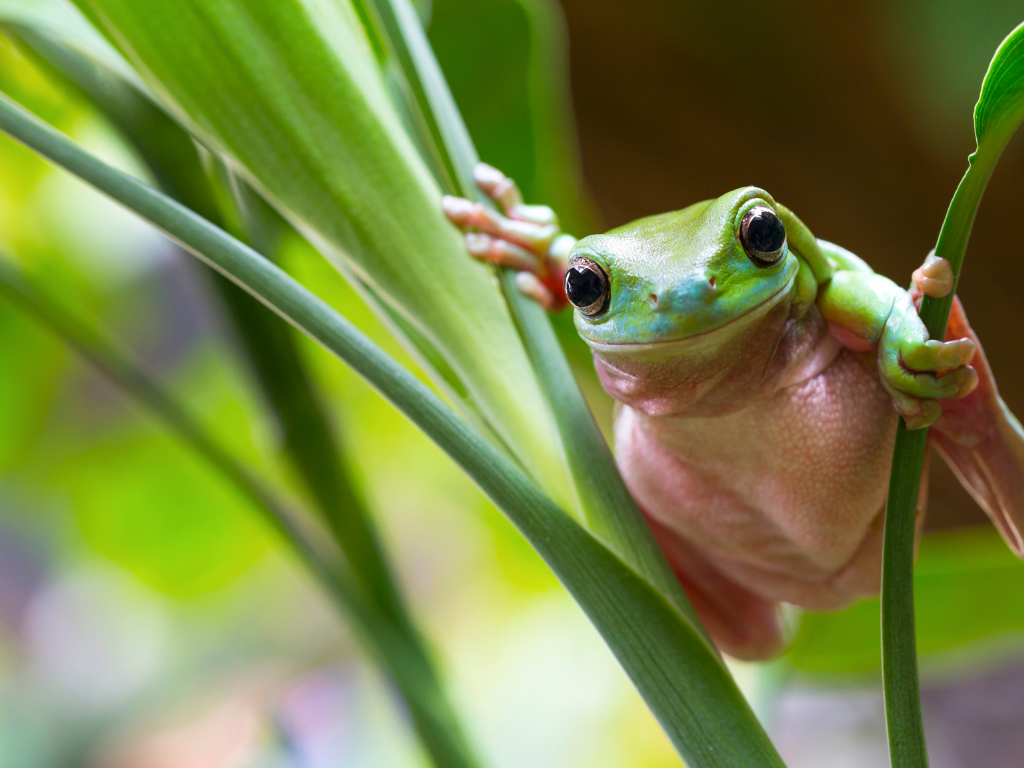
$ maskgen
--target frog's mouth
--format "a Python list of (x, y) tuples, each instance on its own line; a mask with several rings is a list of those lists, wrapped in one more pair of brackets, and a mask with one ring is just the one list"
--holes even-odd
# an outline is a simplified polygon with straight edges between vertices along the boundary
[(600, 353), (604, 352), (614, 355), (632, 355), (648, 353), (660, 357), (671, 357), (683, 353), (691, 353), (718, 348), (766, 316), (792, 290), (796, 277), (795, 273), (781, 288), (765, 300), (746, 312), (713, 329), (677, 339), (662, 339), (646, 342), (607, 342), (583, 338), (594, 352)]

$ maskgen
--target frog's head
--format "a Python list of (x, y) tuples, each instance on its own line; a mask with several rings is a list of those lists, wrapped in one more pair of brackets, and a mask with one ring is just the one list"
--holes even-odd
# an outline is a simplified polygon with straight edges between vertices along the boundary
[(647, 402), (670, 387), (688, 403), (700, 397), (729, 373), (747, 375), (770, 356), (788, 314), (788, 302), (799, 267), (798, 258), (788, 250), (785, 228), (772, 197), (762, 189), (747, 187), (678, 211), (645, 218), (609, 232), (581, 239), (573, 248), (565, 281), (566, 294), (575, 308), (575, 325), (594, 352), (603, 384), (616, 399), (654, 411), (669, 412), (681, 403), (679, 396), (660, 405)]

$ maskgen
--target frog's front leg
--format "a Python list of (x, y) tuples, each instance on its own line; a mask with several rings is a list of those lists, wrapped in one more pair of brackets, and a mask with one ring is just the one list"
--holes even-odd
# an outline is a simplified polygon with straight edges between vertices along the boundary
[(969, 337), (947, 341), (931, 340), (909, 294), (881, 275), (862, 270), (839, 270), (820, 288), (817, 302), (822, 315), (837, 331), (836, 336), (849, 347), (851, 338), (861, 340), (864, 349), (875, 349), (881, 381), (892, 399), (895, 408), (904, 418), (909, 428), (915, 429), (933, 424), (943, 413), (937, 399), (964, 397), (978, 384), (977, 372), (969, 365), (977, 346)]
[(515, 182), (493, 167), (480, 162), (474, 170), (474, 180), (478, 187), (502, 209), (504, 216), (483, 205), (462, 198), (444, 196), (441, 208), (449, 220), (464, 230), (467, 249), (473, 257), (517, 270), (516, 282), (519, 290), (550, 310), (559, 309), (567, 304), (563, 286), (569, 252), (576, 241), (572, 236), (561, 232), (558, 219), (553, 210), (547, 206), (525, 205)]

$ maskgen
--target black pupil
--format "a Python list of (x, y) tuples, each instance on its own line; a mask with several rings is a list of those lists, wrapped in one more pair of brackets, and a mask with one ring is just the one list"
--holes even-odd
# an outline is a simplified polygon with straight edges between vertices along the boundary
[(746, 229), (746, 237), (748, 248), (764, 253), (772, 253), (779, 250), (785, 242), (786, 234), (783, 222), (774, 212), (767, 210), (753, 210), (750, 215)]
[(580, 308), (585, 308), (591, 306), (602, 298), (603, 290), (603, 280), (594, 270), (582, 265), (574, 265), (569, 268), (565, 278), (565, 288), (566, 296), (573, 305)]

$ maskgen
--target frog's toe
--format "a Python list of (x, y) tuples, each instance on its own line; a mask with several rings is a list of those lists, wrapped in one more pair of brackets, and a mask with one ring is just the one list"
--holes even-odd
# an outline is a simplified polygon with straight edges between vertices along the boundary
[(950, 263), (945, 259), (935, 255), (933, 250), (927, 257), (922, 266), (915, 270), (912, 277), (913, 281), (913, 293), (917, 295), (925, 295), (935, 298), (940, 298), (946, 296), (954, 289), (954, 276)]
[(909, 396), (922, 399), (957, 398), (966, 395), (977, 386), (978, 380), (977, 372), (969, 366), (962, 366), (941, 375), (911, 371), (901, 366), (897, 366), (891, 370), (883, 377), (891, 388)]
[(474, 202), (459, 197), (448, 195), (443, 195), (441, 202), (441, 208), (446, 217), (455, 225), (461, 227), (469, 226), (468, 222), (474, 207)]
[(558, 218), (553, 209), (545, 205), (524, 205), (522, 195), (515, 182), (499, 170), (485, 163), (480, 163), (473, 169), (474, 180), (479, 189), (498, 205), (509, 219), (533, 224), (543, 227), (558, 226)]
[(533, 254), (514, 244), (504, 240), (494, 238), (484, 233), (470, 232), (465, 235), (466, 248), (470, 255), (477, 259), (507, 267), (524, 272), (536, 272), (539, 268), (539, 260)]
[(557, 217), (550, 207), (524, 205), (519, 189), (512, 180), (491, 166), (481, 163), (474, 170), (474, 179), (478, 187), (503, 210), (505, 215), (482, 203), (454, 196), (444, 196), (440, 204), (444, 215), (464, 233), (467, 250), (474, 258), (516, 270), (519, 290), (549, 309), (561, 309), (566, 303), (563, 287), (564, 276), (568, 266), (568, 255), (576, 239), (560, 230)]
[(942, 416), (942, 409), (940, 404), (934, 400), (917, 398), (887, 387), (895, 409), (904, 420), (908, 429), (913, 430), (929, 426), (937, 421)]
[(539, 226), (548, 227), (552, 226), (559, 227), (559, 221), (557, 215), (551, 207), (544, 205), (532, 205), (520, 204), (506, 211), (507, 215), (511, 218), (516, 220), (533, 223)]
[(522, 195), (515, 182), (498, 169), (488, 164), (480, 162), (473, 169), (474, 181), (479, 189), (502, 208), (506, 212), (523, 203)]
[(927, 372), (953, 369), (969, 364), (977, 350), (975, 342), (968, 338), (962, 338), (944, 342), (932, 340), (904, 345), (900, 352), (900, 360), (905, 367), (917, 372)]
[(503, 231), (504, 217), (480, 203), (454, 196), (446, 195), (442, 197), (441, 205), (442, 211), (451, 222), (462, 229), (478, 229), (497, 236)]
[(519, 291), (539, 304), (546, 310), (553, 310), (558, 308), (559, 304), (556, 295), (533, 273), (522, 271), (516, 274), (516, 286)]
[(536, 224), (530, 221), (511, 219), (502, 215), (482, 204), (451, 196), (443, 196), (441, 205), (444, 215), (459, 228), (478, 230), (498, 240), (504, 240), (535, 253), (546, 253), (559, 233), (557, 226)]

